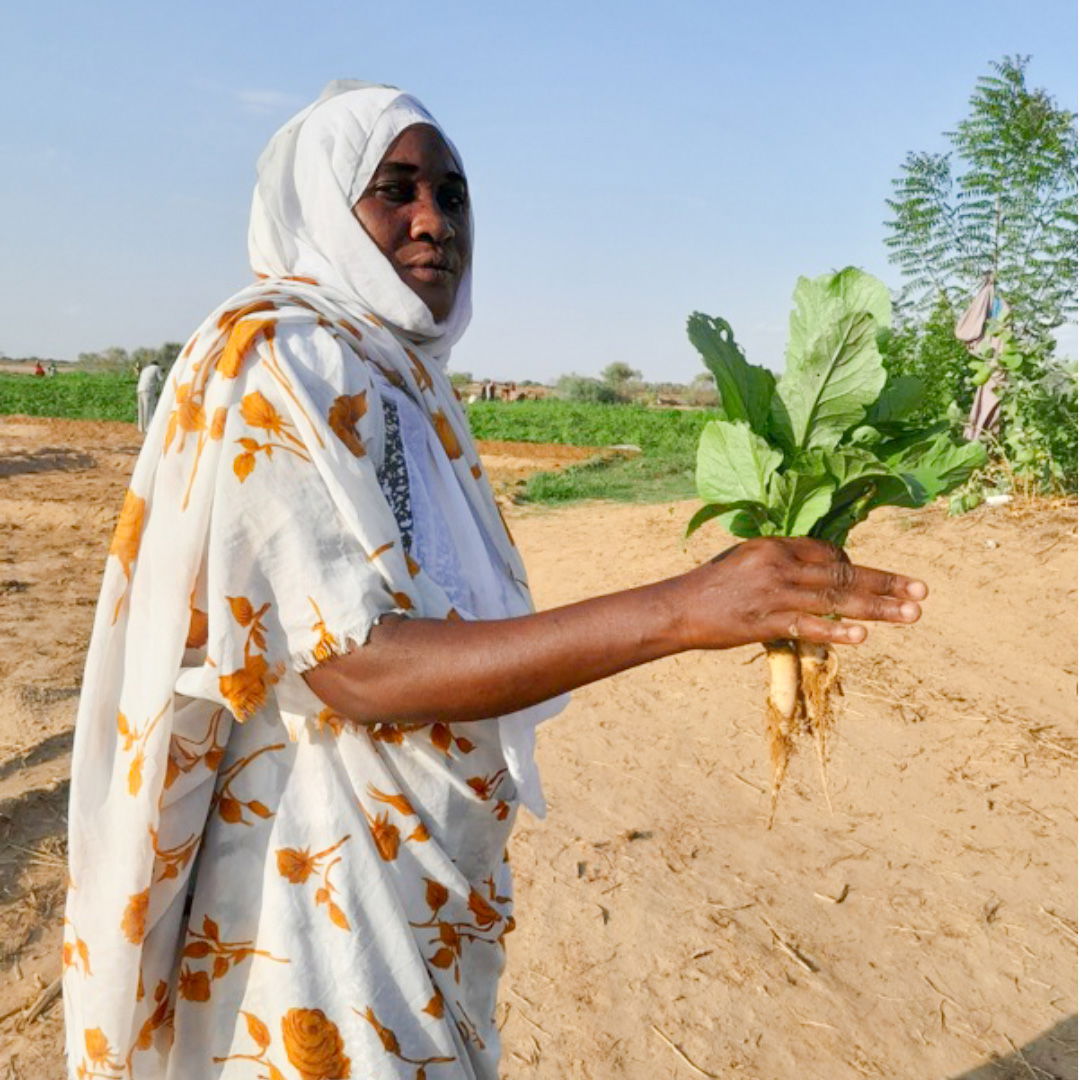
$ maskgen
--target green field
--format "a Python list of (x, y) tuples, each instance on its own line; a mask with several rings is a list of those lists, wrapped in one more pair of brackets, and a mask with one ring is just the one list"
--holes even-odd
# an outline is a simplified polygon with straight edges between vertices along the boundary
[(96, 420), (136, 421), (136, 376), (129, 374), (74, 372), (62, 372), (53, 377), (35, 377), (30, 375), (0, 374), (0, 415), (21, 414), (35, 416)]
[(712, 414), (704, 411), (666, 410), (630, 405), (600, 405), (549, 400), (508, 404), (476, 403), (467, 408), (475, 438), (602, 447), (626, 443), (641, 447), (642, 454), (574, 465), (556, 473), (543, 473), (532, 476), (516, 497), (521, 501), (554, 504), (585, 499), (608, 499), (643, 502), (690, 498), (695, 494), (694, 473), (697, 443), (702, 426)]
[[(559, 472), (535, 474), (515, 496), (522, 501), (551, 504), (594, 498), (627, 501), (662, 501), (693, 496), (695, 455), (699, 433), (710, 414), (703, 411), (662, 410), (630, 405), (602, 405), (548, 400), (508, 404), (487, 402), (466, 406), (475, 438), (482, 439), (604, 447), (617, 444), (631, 444), (641, 448), (642, 454), (574, 465)], [(0, 415), (20, 414), (77, 419), (136, 421), (135, 377), (127, 374), (64, 372), (52, 378), (0, 374)]]

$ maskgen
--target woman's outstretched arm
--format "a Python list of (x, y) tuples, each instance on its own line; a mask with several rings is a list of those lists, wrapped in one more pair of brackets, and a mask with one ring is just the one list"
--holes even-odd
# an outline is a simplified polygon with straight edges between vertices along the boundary
[(851, 564), (839, 549), (820, 541), (801, 538), (750, 540), (687, 573), (660, 582), (513, 619), (471, 622), (402, 618), (384, 620), (372, 632), (368, 643), (304, 673), (314, 693), (335, 711), (357, 722), (459, 722), (501, 716), (649, 661), (691, 649), (720, 649), (783, 638), (838, 644), (859, 644), (867, 630), (853, 619), (908, 623), (918, 620), (927, 585), (911, 578)]

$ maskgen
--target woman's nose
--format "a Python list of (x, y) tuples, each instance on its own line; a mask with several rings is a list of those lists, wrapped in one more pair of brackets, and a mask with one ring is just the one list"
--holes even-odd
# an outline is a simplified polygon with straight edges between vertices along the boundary
[(416, 199), (410, 226), (410, 237), (414, 240), (428, 239), (440, 243), (445, 242), (455, 235), (455, 230), (451, 221), (433, 194), (420, 194)]

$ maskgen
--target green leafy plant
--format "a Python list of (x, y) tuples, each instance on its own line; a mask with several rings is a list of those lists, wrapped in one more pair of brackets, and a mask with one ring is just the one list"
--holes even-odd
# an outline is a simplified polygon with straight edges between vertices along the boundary
[(997, 373), (1003, 378), (994, 391), (1001, 401), (1000, 428), (995, 444), (996, 470), (1005, 473), (1006, 487), (1023, 494), (1050, 494), (1077, 489), (1077, 379), (1075, 366), (1054, 356), (1052, 343), (1046, 340), (1032, 344), (1017, 338), (1011, 311), (988, 323), (983, 341), (970, 360), (972, 383), (979, 387)]
[[(771, 371), (748, 363), (727, 321), (697, 313), (690, 316), (687, 333), (717, 382), (722, 418), (706, 423), (699, 441), (696, 480), (704, 505), (691, 519), (688, 534), (714, 518), (736, 536), (812, 536), (843, 546), (851, 529), (881, 505), (922, 506), (960, 484), (987, 460), (985, 449), (977, 443), (955, 444), (945, 422), (936, 425), (909, 419), (919, 408), (923, 385), (913, 376), (888, 377), (877, 342), (891, 324), (891, 304), (886, 286), (865, 272), (850, 268), (814, 279), (800, 278), (795, 289), (785, 372), (777, 379)], [(831, 647), (792, 640), (769, 642), (770, 685), (766, 713), (773, 777), (770, 823), (797, 733), (813, 735), (824, 771), (828, 734), (834, 722), (832, 698), (838, 687), (838, 661)]]

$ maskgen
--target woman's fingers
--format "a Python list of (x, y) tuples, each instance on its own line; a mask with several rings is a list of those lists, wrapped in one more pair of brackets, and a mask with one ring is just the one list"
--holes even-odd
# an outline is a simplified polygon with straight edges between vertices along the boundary
[(799, 612), (790, 612), (783, 616), (778, 616), (778, 626), (777, 637), (801, 640), (822, 644), (859, 644), (865, 640), (867, 632), (865, 627), (857, 623), (835, 620)]
[(921, 601), (928, 595), (928, 586), (920, 580), (902, 575), (853, 564), (834, 561), (830, 563), (820, 562), (802, 562), (795, 575), (798, 586), (819, 591), (826, 596), (832, 596), (838, 604), (845, 596), (858, 593), (907, 600)]

